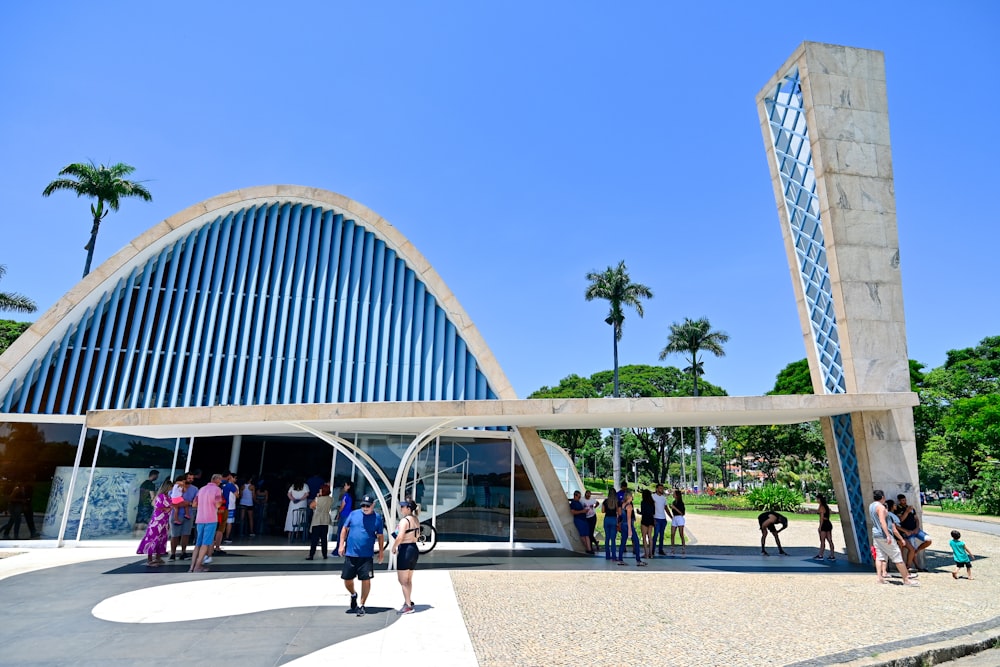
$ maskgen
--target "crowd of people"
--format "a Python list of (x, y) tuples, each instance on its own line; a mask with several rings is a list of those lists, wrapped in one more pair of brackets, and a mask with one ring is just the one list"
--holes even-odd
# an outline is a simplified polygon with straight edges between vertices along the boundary
[[(630, 540), (637, 567), (647, 566), (643, 558), (648, 560), (657, 556), (666, 557), (665, 546), (666, 527), (670, 522), (670, 556), (676, 556), (676, 542), (679, 537), (682, 558), (686, 556), (686, 540), (684, 531), (686, 511), (681, 491), (674, 490), (671, 499), (666, 496), (663, 484), (656, 485), (655, 492), (646, 489), (641, 491), (639, 508), (635, 507), (634, 495), (625, 480), (619, 490), (610, 485), (605, 499), (601, 504), (593, 499), (589, 490), (581, 497), (581, 491), (575, 491), (570, 502), (570, 512), (573, 516), (576, 529), (587, 554), (596, 555), (601, 544), (596, 534), (597, 518), (597, 508), (601, 507), (605, 540), (605, 559), (625, 566), (624, 556)], [(639, 520), (638, 532), (636, 526), (637, 516)]]
[[(589, 489), (582, 497), (580, 491), (575, 491), (570, 502), (570, 512), (586, 553), (594, 555), (600, 547), (599, 537), (595, 532), (598, 508), (602, 511), (605, 545), (605, 559), (623, 565), (630, 541), (637, 566), (646, 566), (644, 559), (669, 555), (664, 552), (666, 527), (670, 526), (670, 556), (676, 556), (676, 543), (679, 536), (681, 558), (686, 555), (685, 510), (682, 491), (674, 489), (672, 499), (666, 495), (662, 484), (656, 484), (655, 490), (641, 489), (638, 509), (627, 482), (623, 482), (620, 489), (609, 487), (607, 497), (600, 503), (592, 499)], [(875, 490), (873, 503), (869, 507), (873, 538), (872, 557), (875, 563), (878, 583), (885, 583), (887, 576), (887, 563), (892, 562), (897, 568), (905, 586), (917, 586), (917, 572), (926, 572), (921, 555), (934, 542), (923, 529), (917, 512), (902, 492), (894, 500), (886, 498), (881, 490)], [(819, 548), (814, 560), (836, 561), (836, 549), (833, 538), (832, 511), (825, 495), (816, 495), (817, 506)], [(770, 556), (765, 545), (770, 535), (780, 556), (789, 556), (782, 546), (779, 534), (788, 527), (788, 518), (778, 511), (765, 511), (758, 515), (761, 555)], [(953, 539), (949, 544), (953, 551), (956, 570), (953, 574), (956, 578), (964, 567), (970, 580), (972, 555), (953, 533)]]
[[(195, 470), (157, 485), (159, 471), (151, 471), (148, 479), (140, 485), (135, 529), (143, 531), (136, 553), (146, 556), (147, 567), (159, 567), (165, 563), (164, 556), (171, 561), (188, 559), (188, 547), (193, 545), (189, 572), (207, 572), (215, 556), (223, 554), (222, 545), (230, 543), (237, 515), (253, 534), (256, 513), (257, 526), (263, 524), (255, 507), (269, 503), (269, 493), (249, 479), (238, 485), (236, 473), (214, 474), (208, 483), (200, 487), (201, 470)], [(307, 480), (296, 478), (287, 489), (288, 505), (284, 527), (289, 536), (302, 525), (309, 525), (310, 549), (306, 560), (314, 560), (317, 550), (325, 560), (331, 551), (344, 558), (341, 576), (350, 597), (350, 608), (358, 616), (363, 616), (375, 569), (376, 545), (378, 563), (382, 564), (386, 549), (383, 517), (375, 512), (373, 495), (365, 495), (355, 504), (353, 481), (346, 481), (340, 489), (340, 498), (335, 502), (330, 484), (317, 475)], [(397, 577), (403, 596), (403, 604), (397, 613), (408, 614), (416, 611), (412, 599), (412, 579), (419, 555), (416, 542), (420, 531), (419, 503), (407, 497), (399, 504), (401, 516), (390, 547), (396, 558)], [(328, 536), (335, 522), (337, 527), (333, 548), (328, 551)], [(355, 588), (355, 580), (362, 582), (360, 593)]]
[[(188, 547), (193, 545), (189, 572), (206, 572), (224, 543), (229, 543), (237, 516), (253, 531), (257, 504), (268, 502), (269, 494), (250, 479), (238, 484), (236, 473), (213, 474), (208, 484), (198, 488), (201, 472), (196, 470), (157, 485), (156, 471), (141, 485), (136, 527), (144, 531), (136, 552), (146, 556), (147, 567), (160, 567), (169, 552), (169, 561), (188, 558)], [(344, 558), (341, 576), (350, 597), (350, 610), (363, 617), (377, 561), (382, 564), (385, 557), (384, 517), (375, 512), (375, 498), (367, 494), (355, 502), (353, 482), (346, 481), (339, 490), (339, 499), (335, 499), (331, 486), (320, 477), (294, 480), (287, 490), (288, 504), (284, 528), (289, 533), (297, 528), (299, 517), (307, 514), (311, 549), (305, 560), (313, 560), (318, 550), (324, 560), (332, 552)], [(600, 503), (588, 492), (575, 491), (569, 505), (575, 526), (587, 553), (595, 555), (601, 544), (596, 532), (598, 507), (603, 515), (605, 559), (623, 566), (630, 541), (636, 566), (646, 566), (649, 559), (666, 556), (666, 526), (670, 526), (670, 556), (676, 556), (678, 540), (682, 559), (686, 554), (686, 510), (682, 492), (676, 488), (669, 497), (662, 484), (641, 491), (638, 509), (627, 481), (618, 489), (609, 486), (607, 497)], [(875, 490), (868, 511), (872, 521), (873, 555), (878, 583), (886, 583), (889, 561), (897, 568), (904, 586), (919, 586), (915, 572), (924, 571), (917, 557), (933, 543), (903, 493), (889, 500), (881, 490)], [(396, 558), (397, 577), (404, 601), (399, 614), (409, 614), (415, 610), (412, 595), (413, 575), (419, 556), (417, 541), (420, 532), (419, 503), (408, 497), (399, 503), (400, 517), (389, 547)], [(817, 496), (819, 549), (815, 559), (835, 560), (831, 511), (825, 496)], [(787, 556), (778, 534), (788, 527), (788, 518), (779, 512), (766, 510), (758, 516), (761, 553), (767, 557), (766, 542), (770, 534), (780, 555)], [(952, 531), (950, 544), (956, 568), (951, 575), (957, 579), (963, 568), (971, 581), (973, 556), (957, 531)], [(328, 537), (335, 523), (337, 527), (332, 548), (328, 549)]]

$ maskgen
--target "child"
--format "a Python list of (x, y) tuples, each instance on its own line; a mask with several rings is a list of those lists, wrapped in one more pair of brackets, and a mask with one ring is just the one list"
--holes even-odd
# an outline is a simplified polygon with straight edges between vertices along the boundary
[(183, 496), (186, 488), (186, 477), (182, 476), (177, 479), (169, 494), (169, 500), (172, 507), (172, 511), (173, 523), (177, 525), (182, 525), (184, 520), (186, 511), (182, 506), (184, 500)]
[(954, 529), (951, 533), (952, 540), (948, 543), (953, 551), (954, 561), (956, 568), (952, 573), (952, 577), (957, 579), (959, 572), (964, 565), (966, 571), (968, 580), (972, 580), (971, 569), (971, 561), (975, 558), (967, 549), (965, 543), (961, 541), (961, 533)]

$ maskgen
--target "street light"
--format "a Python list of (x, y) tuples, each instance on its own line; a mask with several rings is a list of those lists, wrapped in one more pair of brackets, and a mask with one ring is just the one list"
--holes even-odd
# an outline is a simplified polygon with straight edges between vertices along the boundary
[(644, 463), (648, 462), (648, 459), (633, 459), (633, 465), (634, 485), (638, 486), (638, 482), (637, 463)]

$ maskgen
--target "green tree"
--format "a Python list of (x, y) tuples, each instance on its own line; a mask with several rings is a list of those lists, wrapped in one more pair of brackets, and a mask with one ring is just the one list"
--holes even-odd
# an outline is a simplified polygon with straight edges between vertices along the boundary
[[(689, 369), (693, 378), (693, 394), (696, 398), (699, 394), (698, 378), (701, 368), (701, 361), (698, 356), (700, 352), (705, 351), (719, 357), (725, 356), (723, 345), (729, 340), (728, 334), (720, 331), (713, 331), (707, 317), (696, 320), (685, 318), (684, 322), (671, 324), (667, 344), (661, 352), (659, 357), (662, 361), (670, 354), (678, 354), (685, 355), (690, 364)], [(700, 428), (695, 426), (695, 444), (698, 492), (703, 492), (704, 488)]]
[[(619, 368), (619, 395), (627, 397), (690, 396), (692, 379), (673, 366), (627, 365)], [(631, 428), (626, 432), (630, 444), (627, 452), (622, 448), (622, 460), (647, 459), (641, 467), (652, 480), (666, 480), (667, 465), (674, 456), (680, 441), (680, 429)], [(603, 370), (585, 378), (574, 374), (566, 377), (555, 387), (544, 387), (532, 393), (528, 398), (589, 398), (614, 396), (614, 370)], [(577, 429), (561, 431), (540, 431), (543, 437), (555, 442), (575, 456), (580, 456), (587, 461), (612, 462), (612, 455), (601, 452), (602, 440), (598, 429)], [(701, 390), (702, 395), (721, 396), (727, 393), (720, 388), (703, 380)]]
[[(590, 282), (585, 292), (586, 301), (601, 299), (609, 302), (609, 313), (604, 322), (612, 326), (613, 334), (614, 378), (614, 397), (618, 397), (618, 344), (622, 336), (622, 328), (625, 317), (624, 307), (632, 307), (639, 317), (643, 316), (642, 300), (652, 298), (653, 294), (650, 288), (644, 285), (632, 282), (627, 270), (624, 259), (615, 267), (609, 266), (604, 272), (589, 272), (585, 278)], [(617, 489), (621, 476), (620, 429), (615, 428), (613, 437), (614, 445), (614, 482)]]
[(18, 322), (10, 320), (6, 320), (0, 319), (0, 355), (25, 331), (31, 326), (31, 322)]
[(965, 488), (970, 481), (968, 470), (957, 460), (943, 435), (934, 435), (925, 444), (919, 458), (918, 470), (921, 489), (946, 489)]
[[(27, 313), (34, 312), (37, 308), (35, 303), (30, 299), (18, 293), (6, 292), (0, 292), (0, 310)], [(6, 265), (0, 265), (0, 279), (2, 279), (6, 272)]]
[[(942, 420), (945, 432), (945, 439), (957, 461), (964, 467), (970, 480), (975, 480), (984, 461), (1000, 460), (1000, 393), (988, 394), (955, 400)], [(977, 488), (981, 484), (972, 483), (973, 487)]]
[(789, 364), (777, 375), (774, 388), (767, 395), (808, 395), (814, 393), (807, 359), (803, 359)]
[(91, 203), (92, 225), (91, 234), (88, 242), (84, 247), (87, 253), (83, 274), (84, 278), (90, 270), (100, 224), (110, 211), (118, 211), (121, 198), (136, 197), (151, 202), (152, 197), (148, 190), (139, 182), (131, 181), (124, 178), (134, 172), (136, 168), (124, 163), (117, 163), (110, 166), (96, 165), (91, 161), (87, 164), (75, 163), (68, 165), (58, 173), (64, 178), (55, 179), (47, 185), (41, 194), (47, 197), (58, 190), (68, 190), (74, 192), (79, 197), (84, 196), (97, 199), (96, 205)]
[[(628, 365), (620, 368), (619, 395), (629, 397), (687, 396), (692, 393), (692, 377), (671, 366)], [(681, 441), (679, 428), (629, 428), (639, 450), (634, 457), (626, 457), (624, 460), (645, 459), (641, 466), (654, 481), (666, 480), (668, 464), (677, 451)], [(611, 371), (600, 371), (590, 377), (600, 395), (606, 396), (611, 388)], [(700, 385), (701, 395), (724, 396), (727, 392), (713, 384), (702, 381)]]
[[(599, 429), (567, 429), (565, 430), (539, 430), (539, 435), (557, 444), (568, 452), (572, 456), (585, 456), (584, 448), (588, 447), (592, 450), (600, 447), (601, 437)], [(589, 379), (573, 374), (562, 379), (556, 387), (543, 387), (528, 396), (533, 399), (556, 398), (594, 398), (598, 397), (593, 384)]]
[(996, 403), (1000, 394), (1000, 336), (985, 337), (974, 347), (947, 351), (945, 364), (926, 373), (911, 363), (911, 379), (920, 397), (921, 404), (914, 411), (921, 483), (927, 488), (958, 488), (982, 491), (986, 483), (985, 475), (991, 468), (978, 465), (987, 457), (996, 456), (996, 437), (993, 424), (996, 418)]
[(766, 478), (774, 481), (781, 462), (787, 457), (793, 457), (798, 459), (825, 460), (825, 448), (821, 429), (818, 421), (789, 424), (758, 426), (745, 426), (731, 427), (726, 430), (730, 445), (740, 456), (756, 459), (756, 464)]

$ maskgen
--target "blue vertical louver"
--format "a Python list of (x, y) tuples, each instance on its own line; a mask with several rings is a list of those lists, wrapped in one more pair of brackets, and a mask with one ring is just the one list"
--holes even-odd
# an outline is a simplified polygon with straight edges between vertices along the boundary
[[(846, 393), (845, 381), (819, 204), (816, 192), (816, 179), (798, 69), (796, 68), (778, 84), (772, 96), (765, 99), (765, 103), (777, 169), (780, 177), (792, 239), (800, 271), (800, 277), (826, 394)], [(837, 451), (850, 506), (850, 510), (860, 552), (866, 555), (870, 544), (866, 527), (866, 513), (861, 487), (851, 416), (846, 414), (833, 417), (832, 422)]]
[(102, 409), (383, 401), (492, 399), (497, 397), (443, 309), (410, 267), (372, 231), (335, 212), (297, 203), (277, 203), (232, 212), (194, 230), (125, 275), (40, 355), (0, 398), (0, 413), (81, 414), (87, 410)]

